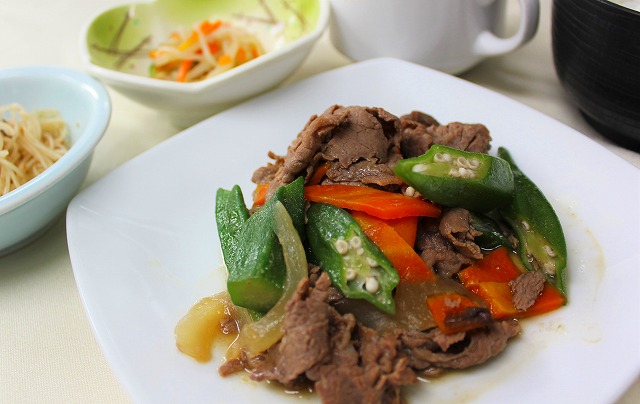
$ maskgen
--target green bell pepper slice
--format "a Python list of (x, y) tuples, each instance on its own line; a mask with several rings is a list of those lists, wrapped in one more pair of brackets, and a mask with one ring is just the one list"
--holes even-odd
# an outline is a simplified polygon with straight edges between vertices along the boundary
[(564, 273), (567, 263), (567, 250), (565, 237), (561, 224), (555, 211), (543, 193), (516, 165), (507, 149), (500, 147), (497, 154), (509, 163), (514, 174), (515, 186), (514, 196), (512, 202), (500, 210), (500, 214), (512, 227), (519, 241), (518, 252), (520, 259), (528, 270), (538, 270), (544, 273), (552, 284), (556, 286), (566, 296), (566, 288)]
[(514, 188), (514, 179), (509, 164), (501, 158), (491, 156), (483, 153), (467, 152), (441, 145), (432, 145), (428, 151), (421, 156), (400, 160), (394, 169), (395, 174), (425, 197), (436, 203), (446, 206), (455, 207), (462, 207), (472, 211), (485, 212), (504, 206), (510, 201)]
[(395, 304), (392, 294), (399, 281), (399, 275), (391, 263), (383, 253), (364, 233), (353, 217), (343, 209), (326, 203), (312, 203), (307, 212), (307, 237), (314, 255), (321, 267), (329, 276), (333, 285), (339, 289), (347, 298), (366, 300), (382, 311), (391, 314), (395, 313)]

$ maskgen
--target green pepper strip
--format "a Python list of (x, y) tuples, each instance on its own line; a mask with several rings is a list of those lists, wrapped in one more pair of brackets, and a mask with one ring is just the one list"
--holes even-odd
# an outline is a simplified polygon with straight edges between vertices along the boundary
[(224, 198), (227, 191), (218, 191), (217, 203), (222, 202), (221, 206), (216, 206), (216, 218), (224, 257), (228, 272), (227, 288), (232, 301), (235, 305), (262, 312), (268, 311), (277, 301), (282, 293), (286, 271), (282, 249), (273, 230), (273, 207), (276, 201), (280, 201), (286, 208), (301, 238), (305, 235), (304, 230), (304, 209), (305, 203), (303, 191), (304, 183), (302, 177), (286, 186), (279, 188), (266, 204), (242, 223), (240, 201), (237, 189), (235, 196)]
[(446, 206), (467, 208), (472, 211), (486, 212), (505, 205), (510, 201), (514, 187), (513, 175), (507, 162), (499, 158), (482, 153), (467, 152), (441, 145), (432, 145), (428, 152), (418, 157), (400, 160), (394, 169), (394, 173), (425, 197), (436, 203)]
[(314, 255), (323, 269), (330, 277), (333, 285), (339, 289), (347, 298), (363, 299), (371, 303), (380, 310), (391, 314), (395, 313), (395, 305), (392, 294), (399, 281), (398, 273), (391, 263), (382, 252), (364, 233), (353, 217), (343, 209), (329, 204), (321, 203), (312, 203), (307, 212), (307, 236)]
[(566, 296), (566, 287), (564, 278), (567, 256), (566, 242), (560, 222), (552, 206), (541, 191), (515, 164), (510, 154), (506, 149), (501, 147), (498, 151), (498, 155), (509, 163), (514, 174), (515, 186), (514, 197), (511, 204), (500, 210), (500, 214), (512, 227), (519, 241), (518, 252), (521, 260), (529, 270), (541, 270), (551, 282)]

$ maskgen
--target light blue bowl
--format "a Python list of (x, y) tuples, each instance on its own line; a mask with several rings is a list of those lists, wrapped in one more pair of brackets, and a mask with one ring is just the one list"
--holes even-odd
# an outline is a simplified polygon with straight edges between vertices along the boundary
[(77, 193), (87, 175), (94, 149), (101, 139), (109, 123), (111, 111), (111, 103), (107, 92), (103, 85), (88, 75), (66, 68), (42, 66), (0, 69), (0, 105), (19, 103), (30, 112), (36, 109), (54, 109), (60, 112), (69, 129), (70, 150), (54, 164), (34, 179), (11, 192), (0, 197), (0, 256), (9, 253), (31, 241), (44, 232), (65, 210), (72, 197)]

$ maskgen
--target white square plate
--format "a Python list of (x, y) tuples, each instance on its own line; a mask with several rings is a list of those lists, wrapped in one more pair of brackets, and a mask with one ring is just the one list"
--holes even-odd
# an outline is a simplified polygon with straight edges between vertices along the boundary
[[(320, 113), (332, 104), (378, 106), (398, 115), (415, 110), (427, 111), (443, 123), (454, 121), (483, 123), (491, 130), (493, 147), (506, 146), (521, 169), (543, 190), (554, 206), (566, 231), (569, 254), (568, 282), (569, 305), (553, 313), (523, 321), (523, 334), (511, 342), (503, 354), (484, 366), (459, 372), (407, 389), (408, 402), (426, 401), (437, 402), (613, 402), (632, 382), (640, 371), (639, 345), (640, 193), (640, 171), (579, 133), (550, 118), (502, 96), (451, 76), (394, 59), (378, 59), (334, 70), (265, 95), (217, 115), (181, 133), (127, 163), (83, 191), (70, 204), (67, 215), (68, 244), (76, 280), (95, 333), (113, 369), (133, 399), (139, 402), (298, 402), (301, 398), (284, 394), (280, 389), (253, 382), (243, 375), (223, 379), (216, 373), (222, 357), (219, 351), (209, 364), (199, 364), (176, 350), (173, 326), (198, 299), (224, 289), (225, 285), (214, 214), (215, 190), (240, 184), (247, 197), (252, 192), (251, 173), (268, 161), (267, 151), (282, 154), (312, 114)], [(317, 397), (306, 395), (302, 401), (317, 401)]]

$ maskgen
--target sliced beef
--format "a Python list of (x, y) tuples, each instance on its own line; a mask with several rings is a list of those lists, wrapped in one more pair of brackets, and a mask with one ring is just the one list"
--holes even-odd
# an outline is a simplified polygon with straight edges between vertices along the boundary
[(455, 249), (466, 257), (477, 260), (483, 257), (480, 247), (474, 243), (474, 238), (482, 234), (482, 233), (474, 229), (470, 223), (470, 212), (462, 207), (445, 210), (442, 215), (439, 226), (439, 232), (445, 238), (455, 247)]
[(385, 394), (385, 389), (375, 387), (376, 375), (372, 372), (366, 373), (364, 369), (354, 364), (349, 363), (342, 365), (333, 362), (332, 364), (324, 366), (322, 374), (314, 385), (316, 391), (322, 400), (323, 404), (377, 403), (381, 403)]
[(440, 126), (440, 123), (432, 116), (420, 111), (415, 110), (407, 114), (401, 116), (401, 120), (406, 121), (411, 121), (419, 123), (426, 127), (436, 126)]
[[(299, 176), (309, 179), (321, 161), (335, 162), (342, 170), (334, 170), (333, 182), (340, 182), (379, 185), (387, 182), (397, 188), (398, 179), (391, 179), (388, 164), (398, 159), (397, 153), (391, 153), (396, 148), (394, 143), (401, 126), (400, 119), (381, 108), (370, 108), (358, 106), (345, 107), (334, 105), (321, 114), (312, 116), (303, 129), (289, 147), (285, 156), (266, 167), (259, 168), (253, 175), (254, 182), (267, 179), (270, 185), (267, 194), (267, 199), (281, 186), (289, 183)], [(375, 172), (384, 174), (383, 179), (379, 179)], [(353, 164), (358, 165), (353, 169), (349, 169)]]
[(399, 187), (402, 183), (401, 179), (395, 175), (388, 164), (382, 164), (367, 160), (363, 160), (350, 165), (349, 167), (345, 168), (340, 164), (336, 163), (331, 164), (330, 168), (326, 171), (327, 180), (322, 183), (337, 183), (357, 185), (367, 184), (371, 186), (377, 186), (383, 188)]
[(279, 345), (275, 366), (277, 370), (272, 376), (287, 386), (303, 375), (314, 383), (314, 387), (324, 403), (341, 403), (364, 402), (378, 403), (387, 402), (396, 402), (395, 398), (399, 398), (399, 387), (415, 383), (415, 374), (408, 366), (409, 361), (405, 358), (397, 358), (398, 341), (392, 336), (381, 336), (366, 327), (357, 327), (354, 316), (348, 314), (343, 316), (327, 303), (330, 292), (330, 282), (327, 274), (322, 274), (317, 280), (313, 289), (309, 288), (308, 282), (302, 282), (293, 298), (287, 306), (284, 327), (284, 336)]
[(296, 178), (301, 175), (310, 175), (314, 168), (317, 161), (317, 155), (323, 144), (331, 138), (332, 130), (338, 126), (348, 115), (348, 111), (338, 106), (332, 106), (319, 116), (315, 115), (310, 118), (303, 129), (289, 147), (281, 165), (271, 181), (267, 195), (270, 196), (281, 186), (291, 183)]
[(407, 358), (399, 358), (398, 351), (401, 347), (399, 341), (396, 336), (390, 333), (380, 334), (366, 327), (359, 327), (359, 350), (362, 364), (367, 372), (373, 370), (378, 376), (378, 384), (388, 384), (394, 387), (399, 387), (411, 384), (416, 381), (416, 375), (408, 366), (409, 362)]
[(245, 365), (245, 361), (240, 358), (235, 358), (227, 360), (219, 367), (218, 372), (223, 377), (245, 370), (246, 368), (250, 368), (249, 366)]
[(250, 355), (245, 352), (241, 352), (239, 358), (229, 359), (222, 364), (218, 370), (219, 374), (224, 377), (240, 371), (247, 370), (251, 370), (251, 376), (257, 380), (269, 380), (275, 378), (275, 364), (273, 350), (272, 350), (256, 355)]
[(451, 242), (440, 233), (439, 228), (439, 220), (427, 218), (420, 221), (418, 231), (415, 247), (424, 261), (441, 276), (450, 277), (454, 275), (464, 267), (474, 262), (474, 259), (466, 256), (458, 251)]
[(433, 117), (419, 111), (413, 111), (409, 114), (401, 116), (402, 128), (400, 138), (400, 148), (402, 153), (405, 158), (418, 156), (423, 154), (429, 149), (432, 144), (440, 144), (462, 150), (485, 153), (489, 150), (491, 137), (487, 128), (481, 124), (468, 124), (456, 122), (450, 123), (446, 125), (442, 125)]
[(272, 181), (279, 169), (283, 166), (284, 162), (284, 158), (270, 151), (267, 155), (274, 161), (264, 166), (259, 168), (253, 173), (251, 181), (258, 184), (266, 184)]
[(441, 276), (451, 277), (464, 267), (483, 257), (480, 247), (474, 242), (474, 238), (481, 234), (470, 225), (470, 212), (462, 208), (445, 209), (440, 219), (425, 219), (420, 222), (415, 248), (420, 254), (423, 260)]
[(408, 158), (416, 157), (426, 153), (434, 142), (432, 134), (432, 128), (440, 125), (438, 121), (431, 116), (419, 111), (412, 111), (411, 113), (401, 116), (401, 131), (399, 137), (399, 147), (403, 157)]
[(336, 111), (348, 111), (348, 113), (337, 128), (333, 129), (331, 138), (322, 150), (323, 158), (328, 161), (338, 161), (342, 167), (347, 167), (361, 160), (366, 160), (384, 163), (388, 161), (388, 154), (391, 143), (390, 139), (396, 135), (400, 128), (400, 119), (380, 108), (369, 108), (354, 106), (349, 108), (339, 107)]
[(401, 133), (399, 137), (399, 144), (402, 155), (406, 158), (411, 158), (419, 156), (427, 152), (433, 143), (433, 138), (432, 136), (424, 125), (418, 122), (409, 120), (402, 120), (402, 126)]
[(454, 122), (446, 125), (432, 127), (433, 129), (432, 133), (434, 143), (444, 145), (458, 149), (474, 152), (486, 153), (489, 149), (490, 142), (491, 138), (488, 130), (483, 124), (469, 124)]
[(445, 334), (441, 332), (432, 332), (431, 334), (432, 340), (442, 352), (446, 352), (453, 346), (458, 343), (462, 342), (466, 337), (466, 332), (459, 332), (451, 334)]
[(359, 361), (355, 362), (338, 360), (333, 360), (308, 373), (309, 378), (316, 378), (315, 388), (322, 398), (323, 403), (343, 403), (347, 404), (355, 402), (376, 403), (401, 403), (400, 387), (415, 383), (416, 379), (414, 371), (408, 367), (409, 360), (398, 356), (399, 341), (391, 334), (381, 335), (365, 327), (358, 327), (357, 339), (354, 345), (358, 347)]
[[(279, 381), (286, 385), (307, 371), (325, 360), (332, 352), (332, 348), (339, 350), (344, 359), (350, 356), (357, 361), (356, 353), (349, 344), (351, 333), (355, 325), (355, 319), (351, 316), (342, 317), (326, 302), (330, 283), (329, 278), (325, 275), (319, 278), (314, 289), (309, 289), (308, 282), (302, 282), (291, 301), (287, 304), (285, 320), (283, 326), (284, 334), (279, 349), (280, 355), (277, 365), (281, 372)], [(347, 352), (343, 352), (346, 347)]]
[(544, 274), (538, 271), (526, 271), (517, 278), (509, 283), (511, 289), (513, 294), (513, 302), (516, 309), (520, 311), (524, 311), (531, 307), (537, 300), (545, 285), (546, 281)]
[(506, 347), (507, 341), (520, 333), (521, 328), (516, 320), (503, 320), (505, 321), (494, 322), (489, 326), (466, 333), (463, 340), (457, 335), (458, 341), (449, 345), (447, 350), (443, 351), (440, 344), (436, 342), (442, 333), (438, 328), (427, 332), (403, 331), (400, 336), (406, 356), (410, 359), (412, 369), (430, 369), (434, 368), (449, 369), (462, 369), (481, 364), (498, 354)]

